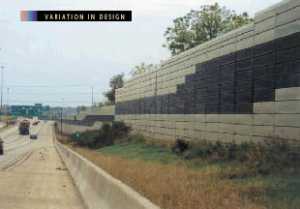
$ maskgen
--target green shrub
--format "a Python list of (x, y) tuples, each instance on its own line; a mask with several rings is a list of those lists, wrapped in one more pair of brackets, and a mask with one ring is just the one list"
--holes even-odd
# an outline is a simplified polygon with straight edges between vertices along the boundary
[(90, 130), (92, 131), (87, 131), (80, 133), (75, 133), (71, 135), (71, 138), (74, 143), (80, 146), (88, 147), (93, 148), (97, 138), (99, 134), (99, 131), (97, 130)]
[(115, 121), (117, 122), (113, 122), (112, 125), (113, 137), (116, 138), (123, 138), (127, 136), (130, 131), (131, 130), (129, 126), (128, 126), (123, 122)]
[(192, 159), (201, 158), (210, 161), (226, 161), (237, 162), (242, 163), (250, 169), (255, 171), (260, 174), (268, 174), (273, 171), (277, 171), (286, 170), (285, 168), (296, 168), (300, 165), (299, 161), (300, 157), (300, 146), (294, 146), (285, 141), (279, 139), (275, 139), (264, 143), (258, 143), (246, 142), (238, 144), (234, 142), (228, 143), (217, 142), (209, 141), (204, 140), (190, 145), (186, 147), (185, 144), (178, 141), (177, 140), (172, 149), (176, 154), (181, 154), (183, 158), (188, 159)]
[(99, 134), (97, 138), (96, 137), (95, 148), (99, 148), (105, 146), (109, 146), (114, 144), (114, 140), (112, 131), (112, 126), (109, 124), (103, 124), (99, 132)]
[(177, 154), (181, 154), (185, 152), (189, 147), (189, 143), (186, 141), (181, 139), (177, 139), (175, 143), (172, 147), (171, 149), (173, 150), (171, 151)]
[(127, 139), (128, 142), (135, 143), (146, 143), (146, 140), (144, 136), (140, 134), (133, 134), (135, 135), (130, 135)]
[(105, 146), (113, 145), (116, 139), (128, 136), (128, 134), (130, 130), (131, 129), (122, 122), (113, 122), (112, 125), (107, 123), (103, 124), (101, 128), (98, 130), (87, 131), (80, 133), (75, 133), (71, 135), (71, 138), (74, 143), (78, 145), (95, 149)]

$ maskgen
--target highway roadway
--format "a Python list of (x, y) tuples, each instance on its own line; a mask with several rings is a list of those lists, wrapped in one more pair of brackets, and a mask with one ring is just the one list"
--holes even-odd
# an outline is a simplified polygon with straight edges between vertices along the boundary
[(53, 138), (53, 122), (42, 122), (35, 126), (31, 126), (30, 132), (38, 134), (38, 140), (32, 140), (27, 136), (22, 136), (18, 134), (18, 128), (15, 126), (4, 130), (0, 132), (0, 136), (4, 141), (4, 155), (0, 157), (0, 209), (83, 209), (85, 208), (79, 193), (74, 185), (72, 180), (68, 172), (60, 158), (55, 148)]

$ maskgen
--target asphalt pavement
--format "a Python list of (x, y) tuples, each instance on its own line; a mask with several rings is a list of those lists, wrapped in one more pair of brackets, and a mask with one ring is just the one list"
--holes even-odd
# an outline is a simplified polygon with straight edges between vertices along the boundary
[(18, 129), (16, 126), (3, 130), (0, 135), (4, 142), (4, 155), (0, 157), (0, 209), (83, 209), (85, 208), (80, 195), (73, 183), (72, 179), (59, 156), (55, 148), (53, 138), (53, 123), (43, 121), (36, 126), (31, 126), (30, 132), (38, 134), (38, 139), (32, 140), (27, 136), (22, 136), (18, 134)]

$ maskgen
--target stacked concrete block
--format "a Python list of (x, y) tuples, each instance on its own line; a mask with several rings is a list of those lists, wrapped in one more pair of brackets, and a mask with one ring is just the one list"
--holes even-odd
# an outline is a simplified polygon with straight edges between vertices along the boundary
[(238, 142), (251, 141), (259, 142), (273, 138), (299, 139), (300, 91), (300, 2), (296, 0), (284, 1), (256, 14), (253, 23), (236, 30), (175, 56), (164, 62), (159, 70), (140, 75), (126, 82), (124, 87), (117, 91), (117, 99), (116, 112), (119, 119), (129, 123), (140, 132), (153, 137), (169, 139), (184, 138), (191, 140), (201, 139), (229, 141), (233, 140)]
[(156, 137), (161, 139), (174, 140), (180, 138), (195, 140), (205, 139), (209, 140), (232, 141), (240, 142), (245, 141), (249, 141), (262, 142), (262, 140), (268, 140), (272, 138), (280, 138), (294, 140), (300, 140), (300, 114), (299, 110), (300, 104), (300, 87), (295, 87), (276, 90), (276, 98), (274, 102), (263, 102), (254, 104), (254, 114), (204, 114), (182, 115), (155, 115), (151, 116), (143, 115), (117, 115), (118, 120), (123, 120), (131, 124), (136, 124), (143, 123), (137, 129), (142, 133), (149, 131), (146, 135), (149, 137)]
[(59, 121), (57, 126), (59, 131), (61, 131), (61, 127), (62, 127), (62, 131), (64, 134), (69, 134), (67, 135), (73, 134), (77, 132), (83, 132), (93, 130), (99, 130), (99, 129), (103, 124), (103, 122), (99, 122), (99, 121), (93, 124), (95, 125), (92, 126), (86, 126), (78, 125), (63, 123), (62, 126), (61, 125)]
[(274, 132), (275, 137), (292, 139), (296, 140), (300, 139), (300, 96), (299, 98), (300, 92), (300, 88), (298, 87), (293, 87), (295, 88), (290, 88), (280, 89), (276, 91), (275, 112), (274, 127), (275, 125), (275, 134)]

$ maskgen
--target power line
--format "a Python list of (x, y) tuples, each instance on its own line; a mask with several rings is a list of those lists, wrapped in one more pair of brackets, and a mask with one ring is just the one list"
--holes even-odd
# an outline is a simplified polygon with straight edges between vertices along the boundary
[(3, 81), (4, 83), (3, 74), (4, 67), (3, 64), (0, 68), (1, 68), (1, 106), (0, 104), (1, 111), (2, 113), (3, 101)]

